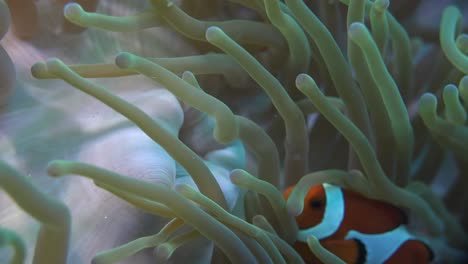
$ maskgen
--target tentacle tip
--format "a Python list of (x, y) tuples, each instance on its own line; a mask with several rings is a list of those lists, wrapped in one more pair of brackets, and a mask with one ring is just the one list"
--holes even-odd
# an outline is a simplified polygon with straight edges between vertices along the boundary
[(61, 161), (52, 161), (48, 164), (47, 168), (47, 172), (49, 176), (54, 177), (59, 177), (64, 175), (67, 174), (64, 168), (60, 162)]
[(448, 12), (452, 13), (453, 12), (454, 14), (461, 15), (461, 13), (458, 7), (454, 5), (450, 5), (446, 7), (444, 11), (445, 14), (445, 12), (450, 13)]
[(445, 86), (443, 92), (444, 95), (454, 95), (458, 96), (458, 89), (455, 85), (451, 84), (449, 84)]
[(357, 177), (364, 177), (364, 175), (362, 171), (358, 169), (352, 169), (350, 170), (349, 171), (349, 172), (352, 176)]
[(302, 93), (307, 94), (308, 92), (312, 92), (316, 90), (319, 90), (319, 88), (313, 78), (307, 74), (302, 73), (304, 74), (299, 74), (296, 78), (295, 82), (296, 86)]
[(260, 221), (266, 220), (264, 216), (262, 215), (254, 215), (252, 218), (252, 223), (254, 223), (254, 224)]
[(34, 78), (40, 79), (44, 78), (47, 74), (48, 73), (48, 69), (46, 63), (44, 62), (36, 62), (31, 68), (31, 73)]
[(294, 216), (298, 216), (302, 213), (303, 209), (303, 207), (302, 205), (297, 203), (290, 200), (288, 200), (286, 204), (286, 208), (289, 215)]
[(424, 93), (420, 98), (419, 103), (418, 101), (419, 112), (422, 118), (427, 121), (432, 119), (435, 118), (437, 106), (437, 100), (436, 96), (430, 93)]
[(237, 184), (241, 182), (243, 178), (244, 174), (243, 170), (239, 169), (233, 169), (235, 170), (231, 171), (230, 176), (229, 176), (232, 183)]
[(437, 104), (437, 99), (435, 95), (431, 93), (424, 93), (421, 97), (420, 96), (419, 105), (424, 104), (422, 105), (431, 104)]
[(67, 19), (74, 20), (81, 17), (84, 12), (85, 14), (85, 12), (81, 6), (78, 3), (72, 2), (68, 3), (64, 6), (64, 15)]
[(468, 75), (465, 75), (460, 81), (459, 85), (459, 89), (461, 90), (464, 89), (468, 89)]
[(182, 73), (182, 79), (192, 79), (196, 78), (194, 74), (190, 71), (186, 70)]
[(303, 87), (305, 83), (312, 81), (314, 83), (315, 83), (313, 79), (307, 74), (303, 73), (300, 73), (296, 78), (295, 83), (298, 88)]
[(122, 52), (116, 57), (115, 62), (117, 66), (123, 69), (126, 69), (132, 67), (133, 63), (133, 61), (132, 54), (127, 52)]
[(208, 42), (213, 42), (217, 41), (221, 37), (224, 32), (218, 27), (214, 26), (210, 26), (206, 31), (206, 32), (205, 36)]
[(58, 72), (66, 67), (62, 61), (56, 58), (52, 58), (44, 62), (39, 62), (34, 64), (31, 68), (31, 73), (35, 78), (42, 79), (46, 78), (53, 74)]
[(359, 22), (353, 22), (349, 27), (348, 32), (348, 36), (353, 40), (364, 37), (365, 35), (366, 30), (367, 30), (365, 25), (363, 23)]
[(156, 263), (165, 263), (171, 256), (173, 252), (173, 250), (171, 250), (171, 248), (163, 244), (155, 248), (153, 252), (153, 255), (155, 259)]
[(380, 12), (385, 12), (388, 7), (389, 7), (390, 3), (390, 1), (388, 0), (376, 0), (374, 3), (374, 7)]
[(302, 85), (307, 77), (307, 74), (303, 73), (302, 73), (297, 76), (295, 81), (296, 85), (297, 86), (298, 86)]

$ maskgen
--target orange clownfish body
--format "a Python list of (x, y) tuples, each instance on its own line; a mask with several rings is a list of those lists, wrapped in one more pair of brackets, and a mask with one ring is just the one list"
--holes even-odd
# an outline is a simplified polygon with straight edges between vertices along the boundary
[[(308, 236), (313, 235), (318, 238), (322, 246), (339, 257), (347, 263), (362, 263), (377, 264), (381, 263), (392, 264), (419, 264), (432, 262), (432, 252), (422, 241), (418, 240), (408, 233), (405, 226), (406, 218), (405, 214), (398, 208), (383, 202), (367, 198), (355, 192), (328, 184), (311, 187), (306, 196), (304, 202), (304, 211), (296, 218), (299, 228), (298, 239), (294, 246), (304, 259), (306, 263), (321, 263), (311, 252), (306, 242)], [(288, 198), (294, 186), (283, 192), (286, 200)]]

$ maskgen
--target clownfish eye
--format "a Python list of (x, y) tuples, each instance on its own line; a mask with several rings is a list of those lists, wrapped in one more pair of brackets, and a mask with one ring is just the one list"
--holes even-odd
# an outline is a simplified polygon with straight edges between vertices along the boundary
[(315, 200), (311, 200), (309, 203), (309, 205), (311, 208), (315, 208), (317, 209), (321, 208), (323, 205), (323, 201), (321, 200), (313, 199)]

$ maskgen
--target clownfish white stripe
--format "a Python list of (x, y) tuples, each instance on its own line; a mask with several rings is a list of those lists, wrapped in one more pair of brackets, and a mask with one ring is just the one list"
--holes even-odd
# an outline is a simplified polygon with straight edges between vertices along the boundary
[(303, 242), (307, 243), (307, 238), (310, 236), (315, 236), (318, 240), (323, 239), (331, 235), (337, 231), (340, 226), (342, 222), (344, 217), (345, 207), (343, 194), (341, 188), (330, 184), (325, 183), (322, 185), (325, 191), (326, 205), (323, 218), (321, 222), (317, 225), (306, 229), (299, 230), (298, 233), (297, 240)]
[(411, 239), (415, 238), (409, 233), (404, 225), (400, 225), (400, 226), (390, 231), (384, 233), (376, 234), (365, 234), (352, 230), (347, 233), (346, 239), (357, 239), (365, 246), (366, 250), (366, 264), (380, 263), (384, 263), (386, 261), (400, 248), (402, 244)]

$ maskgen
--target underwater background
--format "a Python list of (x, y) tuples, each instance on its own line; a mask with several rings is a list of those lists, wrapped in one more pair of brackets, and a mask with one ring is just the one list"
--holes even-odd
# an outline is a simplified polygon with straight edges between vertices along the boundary
[[(6, 0), (0, 2), (0, 223), (0, 263), (123, 263), (228, 263), (299, 263), (303, 261), (293, 246), (298, 228), (294, 220), (300, 209), (305, 193), (297, 187), (297, 195), (285, 201), (280, 195), (286, 188), (299, 182), (306, 191), (313, 184), (332, 183), (399, 208), (408, 216), (410, 231), (434, 248), (434, 263), (463, 263), (467, 257), (468, 124), (466, 118), (468, 106), (468, 1), (386, 1), (344, 0), (340, 1), (212, 0), (124, 0), (76, 1), (79, 5), (63, 0)], [(324, 263), (341, 263), (319, 244), (308, 244)], [(355, 216), (361, 221), (374, 221), (370, 213)]]

